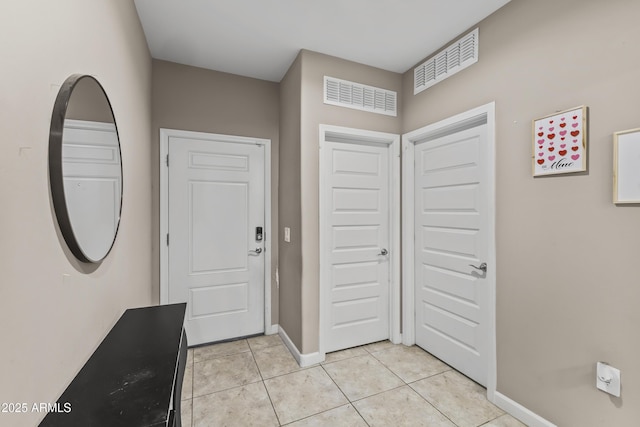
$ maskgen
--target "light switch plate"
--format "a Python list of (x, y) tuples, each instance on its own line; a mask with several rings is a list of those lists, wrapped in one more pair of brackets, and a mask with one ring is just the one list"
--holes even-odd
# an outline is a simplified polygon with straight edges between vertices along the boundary
[(284, 227), (284, 241), (286, 242), (290, 242), (290, 228), (288, 227)]
[(621, 377), (620, 370), (609, 365), (603, 362), (597, 362), (596, 383), (597, 388), (614, 396), (620, 397), (621, 385)]

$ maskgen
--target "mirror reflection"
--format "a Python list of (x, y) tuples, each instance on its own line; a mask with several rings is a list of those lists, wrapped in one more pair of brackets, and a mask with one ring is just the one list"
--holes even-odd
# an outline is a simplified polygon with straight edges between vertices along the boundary
[[(118, 228), (121, 208), (122, 174), (119, 140), (116, 125), (108, 99), (101, 86), (92, 76), (74, 76), (68, 78), (57, 96), (67, 98), (66, 109), (63, 116), (60, 142), (51, 140), (50, 144), (56, 142), (61, 145), (59, 154), (55, 153), (56, 159), (50, 159), (50, 170), (55, 170), (57, 166), (52, 166), (52, 162), (60, 162), (60, 176), (51, 179), (54, 204), (62, 233), (70, 249), (79, 260), (86, 262), (98, 262), (106, 256), (112, 247)], [(55, 110), (52, 122), (52, 138), (54, 133)], [(54, 185), (61, 185), (62, 189), (53, 190)], [(56, 107), (60, 106), (57, 99)], [(62, 196), (56, 198), (56, 193)]]

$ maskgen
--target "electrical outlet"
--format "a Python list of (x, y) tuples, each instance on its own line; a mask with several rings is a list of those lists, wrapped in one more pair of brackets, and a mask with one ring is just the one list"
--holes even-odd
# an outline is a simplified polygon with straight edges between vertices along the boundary
[(284, 227), (284, 240), (285, 242), (289, 242), (291, 241), (290, 232), (290, 228), (288, 227)]
[(620, 397), (621, 385), (621, 377), (620, 370), (613, 367), (603, 362), (597, 362), (596, 374), (596, 384), (597, 388), (616, 397)]

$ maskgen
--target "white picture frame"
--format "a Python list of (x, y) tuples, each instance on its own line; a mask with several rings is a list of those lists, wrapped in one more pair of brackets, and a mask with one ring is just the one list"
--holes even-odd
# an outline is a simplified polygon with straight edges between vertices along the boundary
[(583, 172), (587, 170), (587, 121), (588, 109), (585, 105), (554, 113), (533, 121), (533, 135), (532, 172), (534, 177), (541, 176)]
[(613, 203), (618, 204), (640, 204), (640, 128), (628, 130), (614, 133), (613, 148)]

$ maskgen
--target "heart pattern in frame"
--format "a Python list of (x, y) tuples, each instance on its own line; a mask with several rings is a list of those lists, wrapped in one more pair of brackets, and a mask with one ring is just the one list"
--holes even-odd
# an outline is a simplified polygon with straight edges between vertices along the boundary
[(566, 173), (582, 171), (586, 170), (585, 156), (586, 146), (585, 126), (587, 107), (579, 107), (574, 109), (563, 111), (534, 121), (533, 125), (534, 133), (534, 153), (533, 172), (534, 176)]

